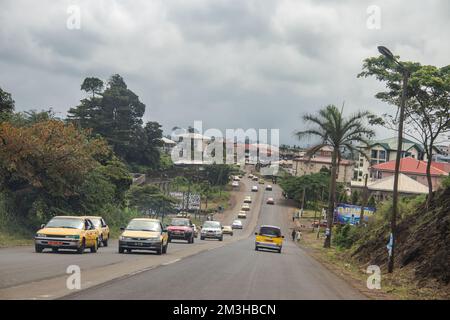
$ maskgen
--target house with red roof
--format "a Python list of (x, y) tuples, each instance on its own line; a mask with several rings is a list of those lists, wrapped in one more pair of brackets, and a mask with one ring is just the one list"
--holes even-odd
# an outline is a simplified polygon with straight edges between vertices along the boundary
[[(407, 157), (400, 160), (400, 173), (401, 173), (426, 186), (428, 185), (426, 174), (427, 163), (428, 162), (411, 157)], [(440, 186), (442, 179), (450, 175), (450, 163), (440, 162), (432, 162), (430, 170), (431, 174), (433, 190), (436, 190)], [(379, 163), (370, 167), (372, 180), (383, 179), (390, 176), (393, 176), (395, 171), (395, 160), (394, 160), (383, 163)]]

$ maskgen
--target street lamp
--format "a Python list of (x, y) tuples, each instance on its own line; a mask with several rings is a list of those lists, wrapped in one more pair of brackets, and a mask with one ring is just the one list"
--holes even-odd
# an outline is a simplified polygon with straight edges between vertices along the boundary
[(402, 152), (403, 130), (404, 114), (405, 110), (406, 94), (408, 79), (410, 75), (409, 71), (404, 67), (404, 65), (397, 60), (390, 50), (382, 46), (378, 46), (378, 51), (387, 58), (399, 66), (401, 70), (403, 76), (402, 93), (400, 107), (400, 111), (398, 129), (398, 133), (397, 150), (395, 166), (394, 182), (393, 191), (393, 210), (391, 220), (391, 236), (388, 265), (388, 272), (392, 274), (394, 267), (394, 254), (396, 235), (396, 220), (398, 212), (398, 184), (400, 165), (400, 161)]

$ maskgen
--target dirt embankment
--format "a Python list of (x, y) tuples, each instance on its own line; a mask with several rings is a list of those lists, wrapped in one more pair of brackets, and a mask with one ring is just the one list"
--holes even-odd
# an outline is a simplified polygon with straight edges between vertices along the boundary
[[(439, 287), (449, 288), (450, 284), (450, 188), (448, 188), (436, 194), (433, 202), (427, 211), (424, 206), (418, 207), (414, 213), (408, 215), (398, 223), (398, 236), (396, 244), (396, 250), (395, 263), (398, 268), (404, 268), (411, 271), (415, 279), (419, 285), (439, 286)], [(378, 229), (353, 252), (352, 256), (361, 263), (367, 263), (379, 265), (385, 267), (387, 262), (387, 251), (386, 247), (389, 232), (387, 224)]]

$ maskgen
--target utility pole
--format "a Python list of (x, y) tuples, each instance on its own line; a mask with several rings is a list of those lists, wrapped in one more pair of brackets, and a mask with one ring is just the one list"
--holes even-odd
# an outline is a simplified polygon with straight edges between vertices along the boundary
[(379, 52), (399, 66), (403, 75), (402, 86), (402, 93), (400, 105), (400, 111), (398, 129), (397, 149), (396, 156), (393, 192), (393, 207), (390, 227), (391, 231), (389, 246), (388, 273), (392, 273), (394, 269), (394, 258), (396, 235), (396, 221), (398, 213), (398, 186), (400, 163), (402, 153), (403, 131), (403, 126), (405, 110), (407, 85), (410, 74), (408, 70), (404, 67), (386, 47), (379, 46), (378, 48)]
[(363, 224), (364, 213), (364, 209), (367, 205), (368, 191), (367, 184), (368, 180), (368, 176), (367, 172), (364, 176), (364, 186), (362, 198), (361, 209), (360, 213), (359, 226), (362, 226)]

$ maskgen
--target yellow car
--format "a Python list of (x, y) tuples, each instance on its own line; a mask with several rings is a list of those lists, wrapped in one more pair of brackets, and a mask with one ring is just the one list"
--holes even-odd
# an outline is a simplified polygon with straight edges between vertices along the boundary
[(158, 255), (167, 253), (168, 243), (168, 233), (166, 228), (162, 225), (161, 220), (145, 218), (137, 218), (131, 220), (126, 228), (120, 228), (123, 232), (119, 238), (119, 253), (123, 253), (125, 251), (130, 252), (133, 250), (150, 250), (155, 251)]
[(265, 184), (265, 180), (264, 179), (260, 179), (259, 182), (259, 184)]
[(246, 196), (244, 199), (244, 203), (251, 203), (252, 201), (251, 196)]
[(75, 249), (77, 253), (82, 254), (86, 248), (90, 248), (90, 251), (94, 253), (97, 252), (98, 246), (98, 232), (92, 222), (88, 218), (77, 216), (54, 216), (46, 225), (42, 225), (40, 230), (37, 231), (35, 238), (35, 251), (39, 253), (43, 251), (46, 248), (50, 248), (56, 253), (59, 249)]
[(250, 211), (250, 205), (248, 203), (244, 203), (241, 207), (241, 211)]
[(279, 227), (267, 225), (260, 226), (260, 231), (255, 233), (256, 237), (255, 242), (255, 250), (257, 251), (261, 248), (267, 249), (276, 250), (281, 253), (284, 236), (281, 235), (281, 231)]
[(93, 223), (99, 234), (99, 239), (98, 237), (99, 245), (104, 245), (102, 246), (107, 247), (110, 234), (109, 226), (108, 226), (103, 218), (99, 216), (86, 216), (84, 217), (88, 219)]

